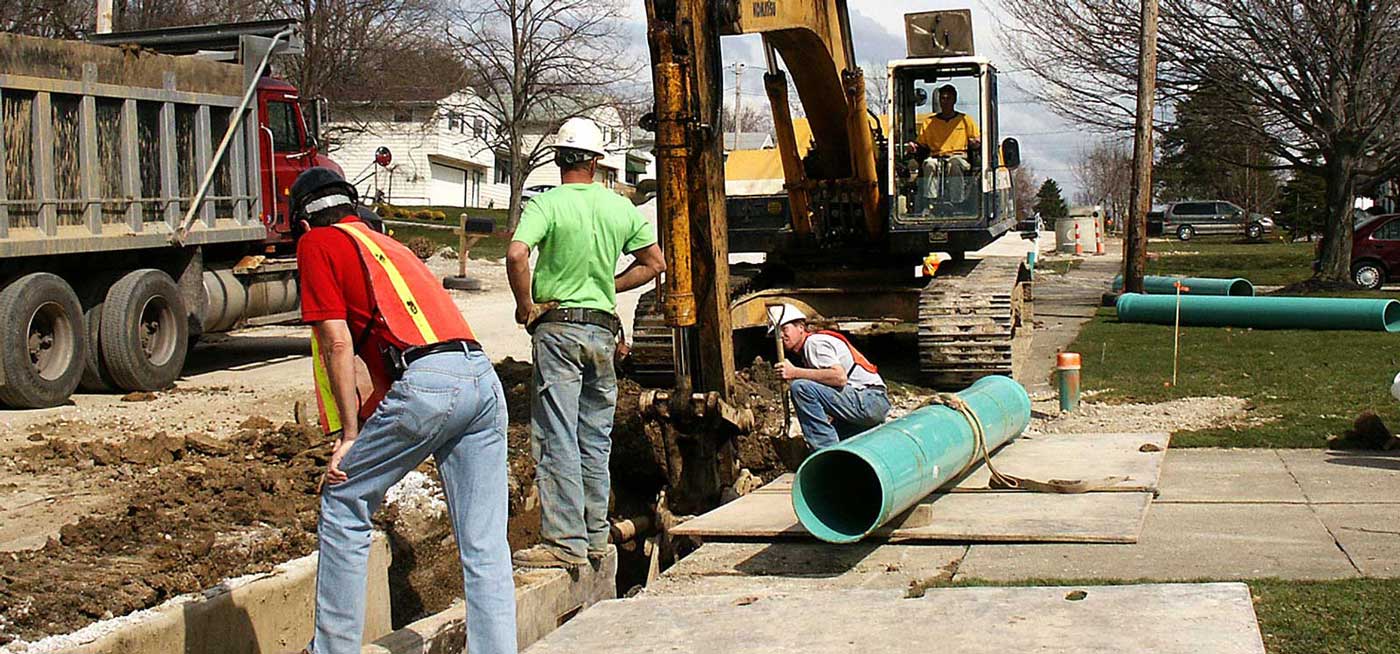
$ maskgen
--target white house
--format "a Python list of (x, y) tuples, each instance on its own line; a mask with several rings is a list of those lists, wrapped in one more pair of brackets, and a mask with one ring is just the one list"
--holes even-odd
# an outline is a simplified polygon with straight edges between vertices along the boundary
[[(586, 115), (598, 124), (603, 133), (607, 155), (601, 160), (595, 175), (595, 181), (615, 190), (636, 186), (642, 180), (655, 178), (655, 161), (652, 151), (652, 139), (649, 133), (631, 129), (627, 126), (621, 113), (615, 107), (605, 106), (588, 111)], [(559, 169), (550, 161), (527, 176), (526, 188), (541, 186), (554, 186), (560, 183)], [(554, 135), (541, 133), (528, 135), (527, 149), (542, 141), (551, 142)]]
[[(337, 109), (335, 120), (328, 124), (328, 133), (339, 134), (340, 144), (330, 155), (357, 184), (363, 197), (381, 197), (386, 202), (401, 205), (435, 205), (461, 207), (506, 207), (509, 201), (509, 187), (499, 169), (499, 159), (485, 141), (488, 130), (495, 130), (495, 124), (473, 91), (465, 90), (438, 99), (350, 105)], [(375, 152), (382, 145), (392, 152), (392, 161), (386, 168), (374, 165)]]

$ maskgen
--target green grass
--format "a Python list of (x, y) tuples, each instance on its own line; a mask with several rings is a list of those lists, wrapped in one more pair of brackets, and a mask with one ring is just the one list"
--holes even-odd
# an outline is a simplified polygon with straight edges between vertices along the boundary
[(465, 208), (459, 207), (427, 205), (394, 205), (394, 207), (406, 210), (411, 213), (423, 210), (443, 212), (447, 217), (447, 221), (422, 220), (414, 218), (402, 218), (395, 216), (387, 216), (391, 220), (440, 225), (459, 225), (459, 217), (463, 212), (472, 217), (490, 217), (496, 222), (496, 231), (505, 231), (507, 225), (509, 213), (506, 209)]
[[(1394, 608), (1400, 600), (1400, 579), (1352, 579), (1329, 581), (1306, 581), (1265, 579), (1247, 581), (1254, 599), (1254, 606), (1266, 648), (1270, 654), (1392, 654), (1400, 651), (1400, 614)], [(1013, 582), (988, 582), (977, 580), (963, 580), (953, 584), (934, 584), (938, 586), (1061, 586), (1082, 587), (1153, 582), (1117, 580), (1060, 580), (1039, 579)]]
[(1390, 379), (1400, 367), (1400, 349), (1396, 335), (1377, 332), (1280, 330), (1192, 327), (1182, 328), (1179, 384), (1168, 387), (1172, 370), (1172, 328), (1168, 326), (1120, 323), (1112, 309), (1102, 309), (1096, 318), (1087, 323), (1069, 350), (1081, 353), (1083, 360), (1083, 389), (1098, 391), (1094, 401), (1153, 403), (1194, 396), (1236, 396), (1250, 401), (1249, 424), (1174, 434), (1172, 447), (1324, 447), (1328, 436), (1343, 434), (1361, 410), (1372, 409), (1392, 428), (1400, 427), (1400, 409), (1389, 393)]
[(1148, 253), (1161, 256), (1147, 262), (1147, 274), (1207, 277), (1243, 277), (1257, 285), (1288, 285), (1312, 277), (1313, 243), (1286, 243), (1279, 241), (1243, 242), (1222, 239), (1182, 242), (1173, 239), (1174, 240), (1149, 242)]
[[(393, 236), (402, 242), (421, 236), (429, 239), (440, 247), (451, 247), (455, 249), (459, 247), (459, 238), (452, 230), (409, 226), (400, 224), (388, 226)], [(498, 235), (493, 235), (482, 240), (472, 247), (469, 254), (469, 259), (496, 260), (504, 258), (509, 238)]]

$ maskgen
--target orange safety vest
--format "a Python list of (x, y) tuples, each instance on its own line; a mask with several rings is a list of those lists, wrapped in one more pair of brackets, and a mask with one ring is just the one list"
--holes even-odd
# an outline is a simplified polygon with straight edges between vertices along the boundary
[[(375, 315), (394, 337), (410, 347), (428, 345), (455, 340), (475, 340), (469, 325), (437, 278), (411, 251), (391, 237), (380, 233), (357, 221), (332, 225), (352, 237), (365, 267), (376, 309)], [(331, 434), (342, 430), (342, 423), (328, 374), (320, 354), (320, 347), (313, 333), (312, 354), (321, 425), (325, 433)], [(389, 380), (375, 379), (374, 386), (377, 391), (363, 401), (361, 413), (372, 403), (376, 406)]]
[[(847, 346), (851, 353), (854, 364), (852, 367), (858, 366), (873, 374), (878, 374), (878, 368), (872, 363), (852, 345), (846, 336), (838, 332), (830, 330), (819, 330), (812, 333), (833, 337), (839, 340)], [(847, 370), (848, 375), (852, 370)]]

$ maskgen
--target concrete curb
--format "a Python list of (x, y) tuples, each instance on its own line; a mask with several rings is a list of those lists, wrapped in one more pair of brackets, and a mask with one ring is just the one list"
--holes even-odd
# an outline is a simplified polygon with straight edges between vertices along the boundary
[[(188, 601), (175, 600), (148, 611), (147, 615), (67, 651), (85, 654), (225, 654), (229, 652), (280, 652), (300, 649), (308, 643), (313, 632), (315, 588), (318, 555), (314, 553), (278, 566), (273, 572), (230, 589), (222, 585)], [(391, 556), (388, 541), (383, 533), (376, 532), (371, 546), (364, 637), (369, 640), (381, 637), (391, 630), (388, 577)]]
[[(518, 570), (516, 574), (517, 626), (518, 645), (522, 650), (550, 633), (586, 608), (601, 601), (615, 598), (617, 555), (615, 548), (609, 545), (609, 553), (597, 567), (585, 566), (573, 573), (562, 570)], [(465, 605), (461, 599), (446, 610), (411, 624), (364, 647), (361, 654), (458, 654), (466, 649)]]

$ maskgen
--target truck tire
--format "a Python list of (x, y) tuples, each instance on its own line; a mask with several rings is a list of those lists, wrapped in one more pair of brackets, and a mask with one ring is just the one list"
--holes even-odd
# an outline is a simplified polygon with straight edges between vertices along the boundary
[(78, 386), (86, 356), (86, 342), (81, 309), (77, 296), (67, 282), (53, 274), (39, 272), (18, 278), (0, 290), (0, 378), (0, 403), (16, 408), (47, 408), (65, 403)]
[(186, 309), (178, 286), (167, 273), (154, 269), (143, 269), (128, 273), (112, 286), (103, 303), (100, 331), (101, 359), (119, 389), (131, 391), (150, 391), (168, 388), (178, 377), (182, 370), (188, 348), (189, 330)]
[(78, 285), (78, 295), (83, 312), (86, 341), (88, 345), (79, 388), (87, 392), (104, 393), (115, 391), (117, 386), (101, 356), (100, 328), (102, 312), (106, 297), (113, 285), (120, 277), (120, 273), (98, 274), (92, 279)]

